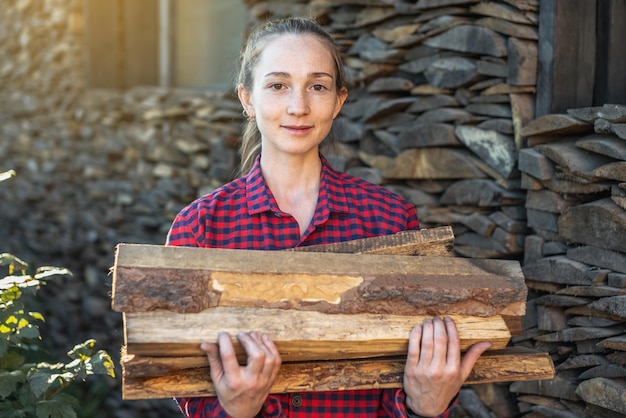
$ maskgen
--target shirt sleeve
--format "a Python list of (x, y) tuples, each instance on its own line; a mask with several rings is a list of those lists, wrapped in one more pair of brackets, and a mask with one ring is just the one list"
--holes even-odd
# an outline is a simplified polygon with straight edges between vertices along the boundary
[[(383, 391), (382, 404), (383, 410), (385, 411), (386, 417), (401, 418), (423, 418), (406, 407), (405, 402), (405, 392), (401, 389), (388, 389)], [(435, 418), (449, 418), (452, 407), (458, 402), (458, 393), (444, 412)]]
[(167, 235), (166, 241), (166, 245), (176, 246), (197, 247), (201, 246), (199, 237), (201, 236), (202, 231), (199, 230), (201, 225), (198, 214), (198, 209), (192, 204), (179, 213), (174, 220)]
[[(228, 418), (230, 417), (221, 406), (217, 398), (213, 397), (204, 397), (200, 398), (177, 398), (176, 401), (183, 415), (189, 418)], [(285, 416), (282, 412), (281, 404), (279, 400), (273, 396), (269, 396), (264, 403), (260, 413), (256, 416), (260, 418), (284, 418)]]
[(420, 229), (420, 225), (416, 209), (414, 205), (408, 202), (407, 203), (406, 209), (407, 217), (407, 224), (405, 229), (408, 230), (416, 230)]

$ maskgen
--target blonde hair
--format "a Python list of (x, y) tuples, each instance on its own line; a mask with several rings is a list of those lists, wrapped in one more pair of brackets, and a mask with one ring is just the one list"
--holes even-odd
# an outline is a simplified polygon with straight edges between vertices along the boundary
[[(235, 85), (242, 85), (251, 92), (254, 82), (253, 75), (254, 69), (269, 38), (286, 34), (299, 35), (314, 35), (326, 45), (333, 58), (336, 72), (335, 86), (338, 93), (347, 87), (347, 82), (345, 73), (339, 50), (332, 37), (316, 22), (310, 18), (300, 17), (292, 17), (268, 22), (254, 30), (250, 35), (240, 55), (240, 66)], [(261, 153), (261, 135), (254, 121), (247, 121), (242, 132), (242, 140), (240, 148), (241, 155), (240, 174), (244, 175), (248, 173), (252, 167), (256, 158)]]

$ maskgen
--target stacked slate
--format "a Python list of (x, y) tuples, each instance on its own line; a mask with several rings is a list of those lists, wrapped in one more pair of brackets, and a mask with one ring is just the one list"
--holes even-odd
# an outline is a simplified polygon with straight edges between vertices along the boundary
[[(0, 184), (0, 251), (13, 253), (38, 265), (54, 265), (69, 268), (74, 276), (51, 280), (38, 295), (47, 324), (41, 328), (45, 341), (57, 354), (54, 358), (63, 359), (68, 347), (92, 337), (113, 356), (120, 376), (119, 348), (122, 344), (122, 316), (110, 308), (111, 277), (108, 271), (113, 264), (115, 246), (120, 242), (163, 244), (172, 219), (180, 209), (197, 197), (223, 184), (236, 175), (237, 159), (236, 147), (243, 118), (238, 100), (231, 95), (215, 91), (192, 91), (143, 87), (124, 91), (90, 90), (67, 112), (32, 115), (28, 118), (10, 118), (0, 125), (0, 154), (5, 158), (1, 171), (12, 169), (18, 173), (15, 177)], [(107, 416), (161, 417), (166, 410), (169, 416), (177, 416), (174, 401), (124, 402), (121, 397), (121, 381), (110, 380), (106, 403)]]
[[(396, 2), (363, 0), (339, 1), (316, 0), (310, 2), (310, 11), (335, 37), (341, 48), (351, 84), (349, 97), (336, 124), (334, 135), (338, 144), (330, 151), (332, 161), (338, 168), (384, 186), (406, 197), (417, 206), (423, 226), (452, 225), (456, 236), (455, 251), (457, 255), (480, 258), (513, 258), (522, 256), (526, 231), (524, 200), (517, 163), (521, 126), (532, 118), (536, 76), (536, 53), (538, 6), (536, 1), (496, 1), (422, 0), (415, 2)], [(264, 10), (256, 18), (280, 17), (292, 10), (286, 6), (269, 7), (267, 2), (249, 2), (255, 5), (252, 10)]]
[(605, 105), (597, 107), (572, 109), (565, 114), (544, 115), (528, 123), (521, 132), (527, 139), (528, 148), (521, 149), (519, 163), (523, 185), (528, 194), (526, 202), (528, 225), (534, 233), (526, 238), (523, 270), (530, 292), (524, 335), (513, 339), (516, 345), (537, 348), (550, 352), (556, 365), (557, 375), (553, 382), (538, 384), (514, 382), (509, 389), (517, 393), (520, 407), (527, 417), (544, 416), (575, 417), (581, 416), (611, 418), (626, 415), (626, 105)]
[(11, 117), (23, 117), (33, 113), (57, 111), (63, 109), (67, 109), (74, 104), (85, 86), (82, 63), (82, 39), (80, 35), (80, 0), (22, 0), (0, 2), (0, 14), (2, 21), (0, 28), (0, 114), (0, 122)]

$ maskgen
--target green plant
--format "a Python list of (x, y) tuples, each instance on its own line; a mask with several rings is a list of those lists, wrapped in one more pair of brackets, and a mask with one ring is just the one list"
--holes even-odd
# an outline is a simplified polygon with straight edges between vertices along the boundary
[[(63, 392), (72, 382), (82, 380), (91, 375), (107, 375), (115, 378), (113, 361), (104, 350), (95, 351), (95, 342), (92, 338), (76, 346), (67, 353), (70, 359), (69, 363), (52, 363), (31, 360), (42, 358), (43, 349), (38, 323), (44, 321), (43, 315), (29, 310), (24, 301), (24, 296), (34, 295), (46, 281), (56, 276), (72, 274), (66, 269), (54, 267), (40, 267), (32, 274), (28, 274), (29, 265), (12, 254), (4, 253), (0, 255), (0, 265), (9, 274), (0, 280), (0, 416), (8, 418), (31, 418), (72, 418), (77, 416), (76, 410), (79, 406), (78, 399)], [(0, 173), (0, 181), (9, 178), (12, 174)]]

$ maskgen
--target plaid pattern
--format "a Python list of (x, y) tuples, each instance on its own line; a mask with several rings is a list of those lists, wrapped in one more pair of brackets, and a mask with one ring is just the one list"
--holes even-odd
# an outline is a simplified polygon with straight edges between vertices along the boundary
[(172, 226), (168, 238), (169, 245), (200, 247), (242, 249), (276, 250), (308, 245), (338, 242), (361, 238), (386, 235), (401, 231), (419, 228), (416, 211), (413, 205), (386, 189), (333, 169), (322, 156), (322, 169), (319, 194), (314, 216), (306, 232), (301, 238), (298, 223), (292, 216), (281, 211), (262, 176), (258, 158), (250, 173), (246, 176), (236, 180), (195, 201), (179, 213)]
[[(333, 169), (322, 156), (322, 166), (319, 196), (313, 219), (302, 237), (296, 219), (280, 210), (262, 176), (258, 157), (250, 173), (193, 202), (178, 214), (168, 234), (167, 245), (201, 247), (264, 250), (276, 250), (300, 246), (330, 243), (389, 234), (420, 228), (414, 205), (385, 189)], [(258, 417), (346, 417), (408, 417), (404, 403), (404, 392), (400, 389), (358, 390), (269, 395)], [(228, 417), (216, 398), (182, 398), (177, 400), (183, 415), (194, 418), (215, 417)]]

